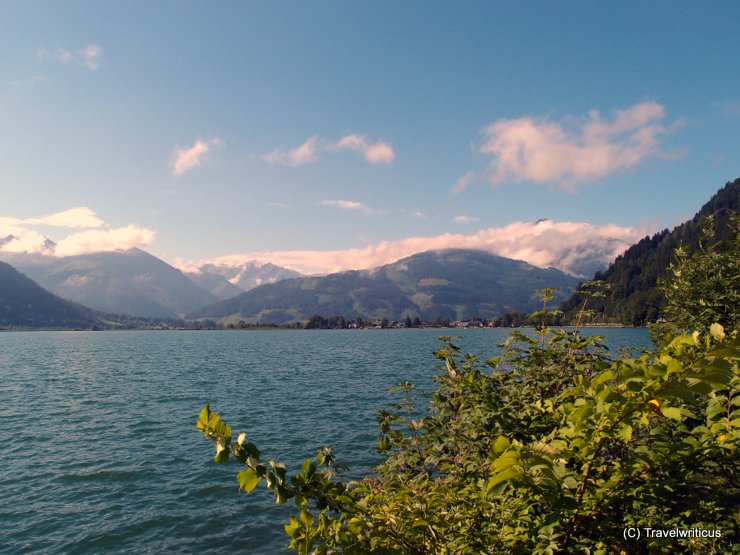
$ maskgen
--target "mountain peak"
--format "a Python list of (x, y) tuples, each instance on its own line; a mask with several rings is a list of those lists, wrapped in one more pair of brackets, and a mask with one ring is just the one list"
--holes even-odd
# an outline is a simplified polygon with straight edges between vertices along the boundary
[(207, 283), (217, 284), (214, 280), (205, 276), (219, 276), (232, 285), (237, 287), (243, 292), (267, 283), (274, 283), (286, 279), (303, 276), (300, 273), (271, 263), (257, 260), (249, 260), (236, 263), (216, 262), (205, 263), (199, 266), (195, 270), (188, 273), (189, 277), (203, 286), (210, 279)]

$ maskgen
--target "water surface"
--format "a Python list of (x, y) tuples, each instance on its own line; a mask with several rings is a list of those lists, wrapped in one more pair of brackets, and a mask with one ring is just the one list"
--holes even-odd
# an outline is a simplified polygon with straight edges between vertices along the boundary
[[(376, 411), (389, 403), (388, 388), (405, 380), (430, 388), (437, 360), (431, 354), (439, 347), (438, 335), (460, 334), (463, 351), (475, 353), (484, 360), (496, 355), (509, 330), (413, 330), (346, 331), (28, 332), (0, 334), (0, 465), (0, 551), (31, 553), (163, 552), (214, 553), (232, 550), (253, 553), (288, 553), (282, 526), (292, 506), (277, 507), (262, 486), (251, 495), (238, 493), (236, 464), (215, 465), (212, 447), (194, 427), (199, 411), (208, 401), (236, 431), (245, 430), (267, 458), (288, 462), (293, 468), (323, 445), (335, 445), (337, 457), (358, 475), (366, 474), (378, 460), (374, 452)], [(605, 335), (611, 348), (650, 346), (645, 329), (601, 329), (585, 331)]]

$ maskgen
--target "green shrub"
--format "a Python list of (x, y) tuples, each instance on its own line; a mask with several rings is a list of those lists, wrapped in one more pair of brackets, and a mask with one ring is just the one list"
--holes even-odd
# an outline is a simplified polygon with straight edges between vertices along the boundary
[[(441, 362), (436, 389), (427, 407), (418, 407), (419, 391), (409, 383), (395, 388), (404, 396), (396, 411), (380, 412), (378, 450), (385, 458), (373, 475), (359, 481), (344, 481), (331, 449), (324, 449), (289, 476), (284, 464), (262, 462), (259, 450), (242, 434), (233, 442), (230, 428), (206, 406), (199, 417), (198, 428), (217, 445), (217, 463), (233, 456), (247, 467), (237, 475), (241, 488), (250, 493), (261, 481), (272, 491), (278, 504), (293, 500), (298, 512), (285, 527), (291, 546), (301, 553), (369, 553), (450, 554), (506, 552), (551, 553), (564, 550), (584, 553), (677, 551), (691, 548), (699, 553), (726, 552), (737, 541), (740, 498), (737, 460), (740, 431), (740, 380), (738, 369), (740, 346), (736, 332), (728, 334), (717, 324), (708, 334), (680, 335), (658, 351), (633, 359), (607, 360), (597, 339), (545, 330), (545, 341), (512, 334), (503, 355), (482, 365), (472, 356), (462, 357), (450, 338), (436, 355)], [(627, 540), (623, 535), (624, 527), (719, 529), (721, 538)]]

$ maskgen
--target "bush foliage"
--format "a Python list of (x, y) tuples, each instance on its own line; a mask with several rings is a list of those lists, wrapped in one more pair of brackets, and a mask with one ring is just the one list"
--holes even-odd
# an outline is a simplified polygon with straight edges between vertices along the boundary
[[(740, 428), (738, 360), (740, 356), (738, 338), (715, 325), (710, 335), (680, 335), (657, 353), (608, 362), (594, 338), (574, 337), (563, 332), (550, 333), (545, 343), (514, 333), (503, 356), (481, 365), (472, 355), (461, 359), (458, 348), (450, 341), (436, 355), (442, 362), (436, 389), (424, 414), (417, 415), (420, 392), (409, 383), (399, 386), (404, 398), (395, 411), (381, 411), (378, 450), (386, 457), (373, 476), (354, 482), (343, 481), (331, 449), (324, 449), (289, 477), (285, 465), (262, 461), (259, 450), (242, 434), (233, 442), (230, 428), (206, 406), (197, 425), (217, 446), (217, 463), (233, 456), (247, 467), (237, 475), (240, 487), (249, 493), (263, 481), (280, 504), (293, 499), (299, 511), (285, 527), (291, 545), (301, 553), (486, 553), (495, 552), (550, 553), (565, 549), (589, 553), (674, 550), (692, 540), (698, 552), (725, 552), (738, 538), (737, 523), (740, 494), (736, 461)], [(683, 540), (644, 539), (637, 543), (625, 539), (621, 531), (626, 527), (720, 529), (722, 538)]]

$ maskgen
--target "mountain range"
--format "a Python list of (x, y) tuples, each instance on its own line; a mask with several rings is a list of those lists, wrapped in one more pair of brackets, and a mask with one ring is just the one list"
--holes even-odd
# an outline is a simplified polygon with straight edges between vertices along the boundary
[[(102, 252), (63, 257), (53, 257), (54, 244), (50, 242), (43, 253), (22, 253), (0, 252), (0, 257), (43, 287), (62, 298), (73, 301), (102, 312), (152, 318), (176, 318), (221, 300), (236, 296), (264, 282), (273, 282), (282, 278), (300, 276), (297, 272), (273, 265), (248, 262), (233, 266), (202, 265), (197, 272), (185, 273), (137, 247), (126, 251)], [(9, 236), (2, 240), (7, 244), (15, 239)]]
[[(539, 308), (535, 290), (547, 287), (558, 288), (566, 322), (580, 304), (576, 296), (568, 298), (578, 279), (555, 268), (544, 269), (481, 251), (455, 249), (423, 252), (371, 270), (346, 271), (325, 276), (305, 276), (269, 263), (205, 264), (186, 274), (140, 249), (62, 257), (54, 256), (55, 244), (48, 240), (42, 253), (12, 253), (15, 236), (0, 237), (0, 257), (16, 268), (3, 264), (0, 274), (0, 327), (89, 327), (105, 312), (109, 322), (111, 313), (148, 318), (177, 318), (216, 319), (222, 322), (283, 323), (306, 319), (314, 315), (399, 320), (407, 317), (455, 319), (497, 316), (510, 311), (528, 312)], [(591, 302), (601, 320), (643, 325), (660, 317), (661, 296), (655, 284), (667, 273), (676, 247), (683, 243), (690, 251), (696, 248), (701, 232), (701, 218), (713, 214), (717, 223), (716, 241), (726, 240), (730, 229), (725, 225), (733, 212), (740, 210), (740, 178), (724, 186), (690, 221), (643, 239), (625, 251), (608, 268), (594, 275), (609, 285), (607, 296)]]
[(527, 312), (536, 309), (540, 305), (535, 290), (547, 287), (557, 287), (561, 300), (567, 297), (578, 282), (577, 278), (555, 269), (542, 269), (523, 262), (496, 256), (483, 251), (453, 249), (420, 253), (372, 270), (348, 271), (317, 277), (292, 278), (261, 286), (238, 296), (190, 314), (191, 318), (212, 318), (224, 320), (243, 320), (249, 323), (263, 322), (280, 323), (306, 319), (315, 314), (325, 316), (340, 315), (346, 318), (370, 318), (398, 320), (408, 317), (430, 320), (436, 317), (457, 320), (477, 317), (491, 317), (513, 310)]
[(273, 283), (285, 279), (303, 276), (299, 272), (269, 263), (264, 263), (253, 260), (230, 265), (222, 263), (217, 264), (209, 263), (199, 266), (195, 271), (185, 272), (186, 276), (203, 288), (222, 300), (232, 297), (264, 284)]
[[(671, 230), (665, 229), (651, 236), (647, 236), (618, 256), (606, 270), (595, 273), (594, 279), (601, 280), (607, 285), (606, 296), (592, 299), (589, 308), (595, 310), (599, 321), (614, 321), (631, 325), (643, 325), (657, 320), (660, 316), (660, 309), (663, 298), (657, 287), (660, 278), (667, 277), (676, 247), (683, 244), (689, 253), (696, 251), (702, 231), (702, 219), (712, 215), (717, 223), (714, 241), (727, 242), (732, 232), (727, 224), (733, 213), (740, 213), (740, 177), (723, 187), (689, 220)], [(581, 303), (577, 293), (560, 307), (567, 318), (575, 313)]]
[(175, 318), (219, 299), (215, 296), (199, 287), (176, 269), (157, 258), (139, 249), (135, 248), (121, 252), (104, 252), (65, 257), (12, 255), (4, 257), (18, 269), (46, 289), (61, 297), (103, 312), (145, 317)]

